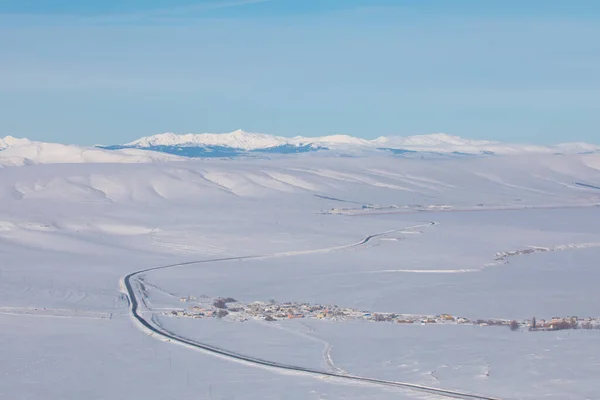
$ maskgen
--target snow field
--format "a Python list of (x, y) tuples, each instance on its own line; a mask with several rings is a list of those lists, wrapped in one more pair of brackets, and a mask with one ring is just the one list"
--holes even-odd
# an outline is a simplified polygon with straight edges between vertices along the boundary
[[(212, 357), (148, 337), (131, 324), (128, 305), (117, 283), (125, 274), (156, 266), (222, 257), (278, 254), (278, 257), (204, 264), (145, 273), (148, 308), (160, 310), (182, 307), (179, 296), (192, 295), (231, 296), (242, 301), (268, 300), (328, 303), (373, 311), (463, 315), (470, 318), (523, 318), (561, 315), (598, 316), (597, 288), (600, 233), (598, 229), (600, 176), (593, 155), (548, 155), (428, 160), (375, 157), (351, 159), (310, 156), (259, 160), (214, 160), (125, 164), (97, 163), (37, 165), (0, 169), (0, 355), (0, 397), (15, 398), (79, 399), (176, 397), (184, 399), (285, 398), (427, 398), (422, 394), (276, 373)], [(506, 328), (478, 327), (400, 326), (393, 324), (310, 321), (277, 321), (274, 325), (170, 318), (159, 321), (181, 334), (259, 357), (330, 370), (335, 367), (350, 373), (484, 393), (505, 398), (593, 399), (600, 357), (596, 332), (511, 332)], [(381, 232), (390, 232), (359, 247), (343, 247)], [(347, 208), (352, 216), (326, 214), (333, 208)], [(556, 250), (524, 253), (531, 248)], [(36, 156), (30, 160), (61, 160)]]

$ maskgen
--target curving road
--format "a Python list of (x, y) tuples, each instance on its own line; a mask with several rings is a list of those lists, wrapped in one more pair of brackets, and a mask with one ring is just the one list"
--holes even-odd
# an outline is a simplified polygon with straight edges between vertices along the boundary
[(277, 370), (281, 372), (294, 372), (300, 374), (375, 385), (393, 387), (428, 393), (455, 399), (478, 400), (500, 400), (499, 398), (450, 390), (441, 389), (415, 384), (331, 372), (280, 363), (253, 357), (189, 339), (167, 330), (152, 318), (148, 319), (140, 312), (139, 302), (132, 282), (138, 275), (152, 271), (208, 263), (254, 259), (259, 259), (312, 254), (321, 253), (363, 246), (375, 238), (380, 237), (396, 232), (412, 229), (434, 226), (436, 222), (401, 228), (367, 236), (359, 242), (347, 245), (319, 249), (276, 253), (265, 255), (253, 255), (233, 257), (227, 257), (178, 263), (150, 268), (133, 272), (122, 278), (120, 283), (123, 291), (128, 296), (131, 315), (139, 328), (151, 335), (165, 341), (185, 346), (234, 361), (261, 367)]

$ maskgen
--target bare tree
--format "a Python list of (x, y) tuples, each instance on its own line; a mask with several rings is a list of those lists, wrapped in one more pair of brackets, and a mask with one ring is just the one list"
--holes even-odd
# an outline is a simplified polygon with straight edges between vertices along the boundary
[(223, 309), (219, 309), (216, 314), (216, 315), (218, 318), (222, 318), (229, 314), (229, 312), (227, 310)]
[(516, 320), (512, 320), (509, 325), (510, 329), (513, 331), (517, 331), (519, 328), (519, 324)]

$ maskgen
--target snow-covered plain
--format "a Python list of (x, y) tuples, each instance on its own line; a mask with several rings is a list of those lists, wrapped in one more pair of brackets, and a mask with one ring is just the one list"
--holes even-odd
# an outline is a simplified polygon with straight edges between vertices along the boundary
[[(507, 319), (561, 316), (598, 317), (597, 283), (600, 276), (600, 154), (537, 154), (485, 157), (410, 159), (388, 155), (349, 158), (302, 154), (269, 159), (189, 160), (141, 150), (98, 151), (101, 157), (63, 157), (53, 147), (41, 146), (40, 153), (22, 156), (32, 144), (12, 141), (0, 155), (0, 237), (0, 398), (91, 399), (308, 399), (437, 398), (434, 394), (271, 369), (203, 353), (149, 336), (132, 321), (130, 301), (119, 282), (127, 273), (182, 262), (251, 256), (256, 258), (201, 263), (141, 273), (145, 290), (137, 292), (142, 314), (166, 329), (190, 339), (252, 357), (302, 367), (474, 393), (501, 399), (594, 399), (600, 390), (600, 331), (512, 332), (506, 327), (410, 325), (356, 321), (282, 320), (272, 322), (168, 317), (162, 312), (191, 306), (179, 300), (185, 296), (233, 297), (244, 302), (272, 300), (331, 304), (373, 311)], [(552, 251), (519, 254), (530, 246)]]

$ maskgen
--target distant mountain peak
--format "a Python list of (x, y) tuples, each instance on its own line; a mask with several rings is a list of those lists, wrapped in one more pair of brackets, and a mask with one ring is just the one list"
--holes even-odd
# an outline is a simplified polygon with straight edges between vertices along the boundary
[(260, 133), (249, 132), (242, 129), (227, 133), (178, 134), (166, 133), (145, 137), (124, 145), (104, 146), (108, 149), (137, 148), (167, 152), (173, 154), (203, 157), (233, 156), (248, 152), (285, 153), (296, 153), (327, 150), (341, 152), (345, 154), (364, 154), (375, 151), (390, 151), (394, 154), (424, 153), (435, 154), (464, 154), (477, 155), (543, 153), (571, 153), (600, 151), (600, 146), (583, 143), (577, 143), (566, 145), (546, 146), (504, 143), (494, 141), (466, 139), (461, 137), (444, 133), (423, 134), (405, 137), (397, 136), (383, 136), (372, 140), (340, 134), (318, 137), (309, 137), (297, 136), (291, 138)]
[(157, 146), (219, 146), (228, 147), (246, 150), (253, 150), (259, 148), (267, 148), (287, 143), (287, 139), (271, 135), (259, 133), (252, 133), (239, 129), (229, 133), (213, 133), (193, 134), (191, 133), (178, 135), (173, 133), (165, 133), (141, 138), (129, 143), (123, 146), (137, 147), (141, 148)]
[(468, 146), (477, 146), (493, 144), (498, 142), (479, 140), (466, 139), (459, 136), (451, 135), (444, 133), (434, 133), (432, 134), (427, 134), (404, 137), (388, 137), (384, 139), (398, 143), (402, 143), (406, 145), (436, 146), (441, 145)]

